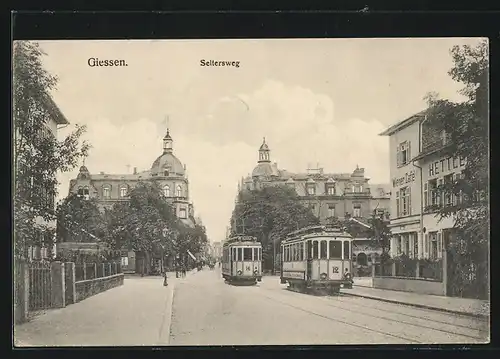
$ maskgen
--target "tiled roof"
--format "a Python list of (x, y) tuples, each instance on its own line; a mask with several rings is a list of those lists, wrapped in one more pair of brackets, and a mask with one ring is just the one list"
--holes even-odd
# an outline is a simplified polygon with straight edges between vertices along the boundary
[(136, 174), (106, 174), (108, 173), (100, 174), (91, 174), (91, 179), (94, 180), (137, 180), (147, 178), (151, 177), (150, 176), (150, 171), (141, 171), (143, 172), (139, 172)]
[(378, 135), (383, 136), (388, 136), (393, 134), (394, 133), (399, 131), (417, 121), (423, 117), (427, 113), (427, 109), (419, 112), (404, 120), (400, 121), (393, 125), (388, 128)]

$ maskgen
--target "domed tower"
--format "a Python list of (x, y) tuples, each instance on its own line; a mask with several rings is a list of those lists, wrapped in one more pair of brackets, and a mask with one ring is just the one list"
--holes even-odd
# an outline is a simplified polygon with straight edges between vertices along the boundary
[(163, 152), (152, 164), (150, 173), (152, 178), (159, 184), (162, 189), (163, 193), (167, 200), (173, 204), (177, 215), (181, 219), (188, 219), (189, 215), (189, 197), (188, 180), (186, 174), (186, 168), (178, 158), (173, 153), (173, 141), (168, 128), (167, 132), (163, 140)]
[(270, 150), (264, 138), (262, 144), (259, 149), (259, 159), (257, 165), (252, 172), (252, 176), (254, 179), (262, 177), (273, 177), (279, 175), (276, 166), (271, 165), (270, 154)]

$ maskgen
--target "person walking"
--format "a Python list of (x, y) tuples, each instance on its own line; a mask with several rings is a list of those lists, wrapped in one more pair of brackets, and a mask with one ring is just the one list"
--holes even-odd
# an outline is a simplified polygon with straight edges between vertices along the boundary
[(163, 282), (163, 286), (168, 286), (167, 275), (166, 271), (164, 271), (163, 274), (164, 279)]

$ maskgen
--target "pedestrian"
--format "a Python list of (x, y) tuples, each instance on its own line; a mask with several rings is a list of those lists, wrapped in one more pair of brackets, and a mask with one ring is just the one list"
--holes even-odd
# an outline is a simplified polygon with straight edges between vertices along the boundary
[(167, 275), (166, 270), (163, 274), (164, 279), (163, 284), (163, 286), (168, 286), (167, 277)]

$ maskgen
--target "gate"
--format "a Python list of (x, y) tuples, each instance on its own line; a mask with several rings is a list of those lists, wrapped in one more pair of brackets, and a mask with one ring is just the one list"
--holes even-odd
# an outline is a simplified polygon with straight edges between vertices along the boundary
[(51, 275), (50, 262), (40, 261), (29, 263), (28, 268), (29, 266), (29, 312), (36, 313), (36, 312), (51, 308), (52, 304), (51, 299)]

